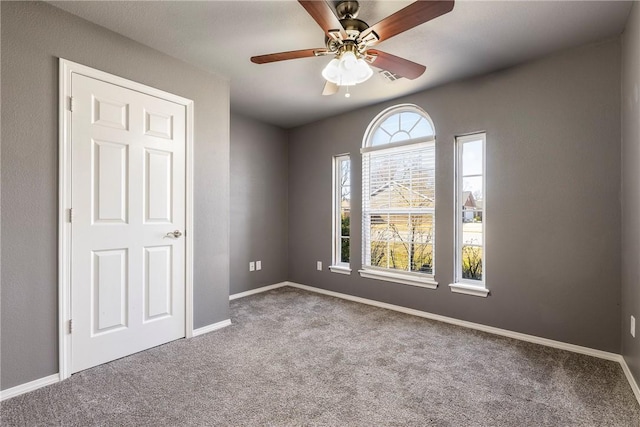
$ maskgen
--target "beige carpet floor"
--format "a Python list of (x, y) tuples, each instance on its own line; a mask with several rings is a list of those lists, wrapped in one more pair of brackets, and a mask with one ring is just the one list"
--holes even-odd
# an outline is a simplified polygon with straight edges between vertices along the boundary
[(618, 363), (527, 343), (286, 287), (230, 302), (233, 326), (192, 339), (175, 341), (74, 375), (66, 381), (2, 402), (0, 409), (2, 426), (66, 425), (70, 426), (476, 426), (640, 426), (640, 408)]

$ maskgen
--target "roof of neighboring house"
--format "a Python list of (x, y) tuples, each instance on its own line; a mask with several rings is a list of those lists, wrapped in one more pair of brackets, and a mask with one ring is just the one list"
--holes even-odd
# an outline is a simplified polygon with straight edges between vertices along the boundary
[(463, 205), (463, 206), (468, 207), (477, 207), (477, 204), (472, 192), (470, 191), (463, 191), (462, 195)]
[(462, 195), (462, 199), (464, 200), (463, 206), (467, 208), (472, 208), (475, 210), (483, 210), (483, 200), (479, 200), (475, 198), (475, 197), (471, 191), (464, 191)]

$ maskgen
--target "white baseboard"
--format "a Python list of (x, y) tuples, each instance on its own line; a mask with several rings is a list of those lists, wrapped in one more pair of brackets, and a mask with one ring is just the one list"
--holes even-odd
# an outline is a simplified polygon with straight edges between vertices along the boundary
[(232, 320), (228, 319), (203, 327), (199, 328), (193, 330), (193, 335), (191, 336), (195, 337), (201, 335), (218, 330), (231, 325), (231, 321)]
[(48, 385), (54, 384), (60, 381), (60, 377), (58, 373), (45, 377), (26, 383), (4, 390), (0, 391), (0, 402), (10, 398), (29, 392), (33, 391)]
[(599, 350), (549, 339), (466, 321), (422, 311), (368, 299), (318, 288), (293, 282), (284, 282), (288, 286), (347, 300), (374, 306), (438, 321), (481, 331), (541, 345), (591, 356), (620, 363), (621, 366), (639, 404), (640, 404), (640, 390), (637, 383), (623, 357), (619, 354)]
[(234, 294), (229, 296), (229, 300), (232, 300), (252, 295), (259, 293), (264, 292), (286, 286), (290, 282), (281, 282), (274, 284), (265, 286), (251, 290), (239, 293)]
[(331, 291), (291, 282), (286, 282), (289, 286), (344, 299), (408, 314), (469, 328), (507, 337), (574, 352), (613, 361), (619, 361), (621, 356), (618, 354), (562, 342), (517, 332), (457, 319), (427, 312), (363, 298)]
[[(287, 281), (236, 294), (230, 296), (230, 300), (235, 299), (281, 287), (288, 286), (343, 299), (369, 305), (443, 322), (511, 338), (591, 356), (620, 363), (626, 377), (639, 404), (640, 404), (640, 389), (625, 360), (621, 355), (590, 348), (493, 327), (426, 312), (386, 303), (309, 286)], [(45, 377), (5, 390), (0, 391), (0, 401), (14, 397), (60, 381), (59, 373)], [(227, 319), (192, 331), (194, 337), (223, 328), (232, 324), (231, 320)]]
[(627, 379), (638, 402), (640, 405), (640, 388), (636, 380), (630, 370), (623, 356), (620, 356), (620, 363)]
[[(60, 381), (60, 377), (59, 374), (55, 374), (42, 378), (4, 390), (0, 391), (0, 401), (2, 401), (40, 388), (49, 385), (54, 384)], [(208, 333), (225, 327), (231, 325), (231, 320), (227, 319), (204, 327), (193, 330), (192, 336), (194, 337)]]

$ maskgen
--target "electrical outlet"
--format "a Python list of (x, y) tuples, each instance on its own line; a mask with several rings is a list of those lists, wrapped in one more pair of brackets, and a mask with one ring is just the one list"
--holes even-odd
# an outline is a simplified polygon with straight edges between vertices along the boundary
[(635, 339), (635, 333), (636, 325), (635, 318), (632, 314), (630, 317), (630, 332), (633, 338), (634, 337)]
[(249, 271), (251, 272), (255, 271), (255, 264), (254, 262), (250, 262), (249, 265)]
[(256, 261), (256, 270), (261, 270), (262, 268), (261, 261), (259, 260), (260, 261)]
[(322, 261), (317, 261), (317, 269), (318, 271), (322, 271)]

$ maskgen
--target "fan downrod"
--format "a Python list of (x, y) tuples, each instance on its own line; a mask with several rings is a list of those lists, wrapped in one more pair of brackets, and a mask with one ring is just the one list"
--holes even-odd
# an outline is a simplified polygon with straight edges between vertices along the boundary
[(347, 0), (343, 1), (338, 1), (335, 6), (337, 15), (340, 20), (347, 18), (356, 18), (358, 14), (359, 10), (359, 5), (358, 1), (352, 0)]

